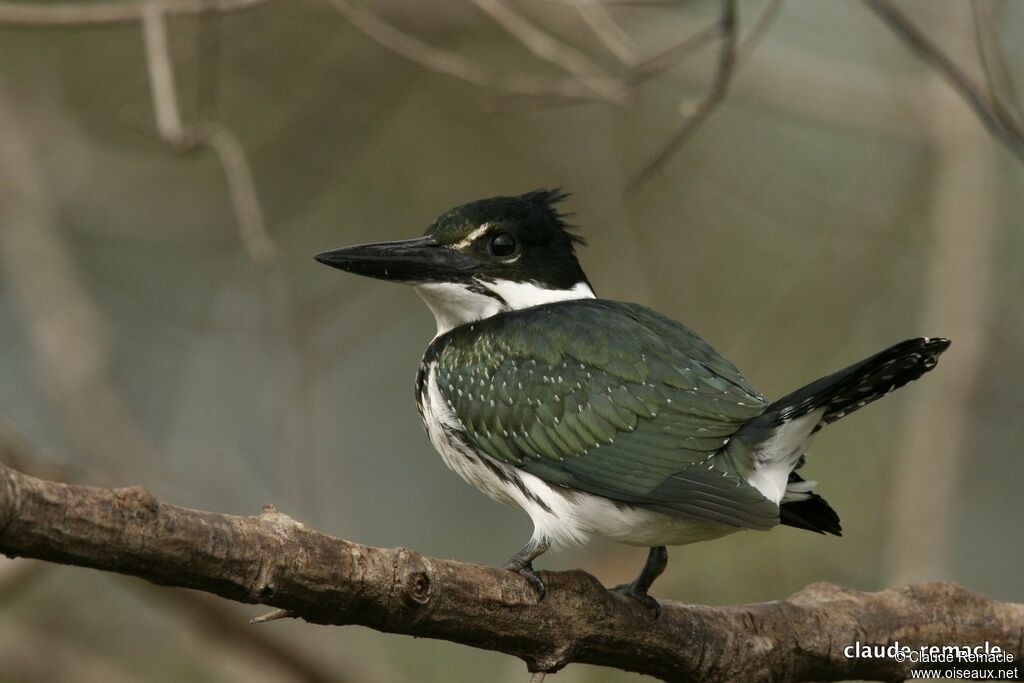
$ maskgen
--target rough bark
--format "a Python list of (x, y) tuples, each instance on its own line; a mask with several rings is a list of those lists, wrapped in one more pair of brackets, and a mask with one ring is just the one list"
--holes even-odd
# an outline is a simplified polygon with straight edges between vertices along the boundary
[(783, 601), (714, 608), (665, 601), (658, 620), (635, 601), (606, 591), (595, 578), (581, 571), (541, 572), (550, 590), (540, 603), (525, 580), (504, 570), (422, 556), (413, 550), (369, 547), (319, 533), (270, 508), (256, 516), (236, 516), (181, 508), (159, 501), (141, 487), (107, 489), (47, 482), (0, 466), (0, 552), (134, 575), (158, 584), (193, 588), (240, 602), (273, 605), (315, 624), (361, 624), (381, 631), (443, 639), (511, 654), (524, 660), (531, 671), (554, 671), (572, 662), (605, 665), (670, 680), (711, 681), (903, 680), (911, 662), (844, 657), (843, 648), (850, 644), (971, 645), (988, 642), (1024, 656), (1024, 605), (997, 602), (952, 583), (936, 582), (866, 594), (826, 583), (813, 584)]

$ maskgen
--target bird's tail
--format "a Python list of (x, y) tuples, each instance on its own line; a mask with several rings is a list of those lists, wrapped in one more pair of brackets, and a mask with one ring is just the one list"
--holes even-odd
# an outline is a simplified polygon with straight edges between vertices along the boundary
[(838, 532), (838, 519), (832, 520), (835, 514), (822, 499), (812, 495), (813, 483), (794, 478), (794, 471), (802, 465), (805, 451), (815, 433), (824, 426), (849, 414), (919, 377), (936, 366), (938, 357), (951, 343), (944, 338), (919, 338), (904, 341), (844, 369), (809, 384), (769, 404), (763, 413), (742, 426), (730, 440), (726, 453), (751, 470), (748, 481), (770, 499), (789, 508), (782, 517), (783, 523), (833, 533)]
[(768, 406), (764, 413), (743, 427), (740, 437), (773, 432), (780, 426), (816, 411), (822, 411), (815, 430), (847, 415), (918, 378), (936, 366), (939, 355), (949, 347), (950, 341), (944, 338), (917, 338), (901, 342), (846, 368), (811, 383), (779, 399)]
[(785, 495), (780, 503), (780, 520), (781, 524), (824, 534), (843, 535), (839, 516), (823, 497), (812, 491), (817, 482), (806, 481), (794, 471), (790, 473)]

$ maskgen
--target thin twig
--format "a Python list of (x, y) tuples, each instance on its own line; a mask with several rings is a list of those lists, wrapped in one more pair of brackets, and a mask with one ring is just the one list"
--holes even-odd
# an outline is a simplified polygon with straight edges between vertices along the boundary
[(582, 19), (605, 48), (623, 64), (630, 67), (636, 64), (639, 59), (639, 51), (635, 43), (625, 31), (615, 20), (605, 5), (598, 0), (573, 0), (576, 9)]
[(634, 178), (628, 189), (634, 190), (662, 167), (671, 157), (696, 131), (725, 97), (734, 73), (748, 58), (778, 16), (784, 0), (769, 0), (748, 33), (737, 45), (736, 38), (737, 25), (735, 7), (730, 0), (723, 0), (723, 14), (718, 23), (701, 31), (674, 47), (670, 53), (661, 53), (658, 63), (649, 59), (636, 73), (648, 78), (655, 69), (659, 70), (671, 66), (685, 56), (687, 50), (696, 49), (715, 36), (720, 36), (720, 48), (718, 64), (712, 85), (707, 94), (687, 114), (687, 120), (655, 158)]
[[(656, 7), (654, 8), (667, 7), (692, 2), (692, 0), (599, 0), (601, 4), (609, 6), (640, 7)], [(548, 1), (564, 3), (572, 2), (575, 0), (550, 0)]]
[(162, 3), (151, 1), (144, 3), (141, 18), (151, 94), (157, 130), (158, 134), (168, 143), (175, 146), (185, 146), (187, 137), (183, 128), (174, 80), (173, 67), (167, 42), (166, 25)]
[(244, 148), (234, 133), (221, 124), (207, 122), (185, 128), (181, 118), (174, 78), (172, 61), (168, 45), (164, 3), (155, 0), (144, 4), (142, 15), (142, 23), (148, 72), (157, 130), (162, 139), (172, 146), (184, 150), (192, 150), (199, 146), (206, 146), (215, 153), (225, 174), (238, 226), (240, 239), (251, 259), (259, 265), (270, 265), (276, 258), (276, 249), (267, 232), (262, 209), (252, 172)]
[(265, 623), (281, 619), (290, 618), (296, 618), (296, 615), (290, 611), (285, 609), (276, 609), (260, 615), (249, 620), (249, 624), (256, 624)]
[(263, 266), (274, 261), (276, 250), (267, 233), (251, 170), (243, 148), (236, 136), (223, 125), (207, 123), (187, 128), (182, 121), (166, 34), (166, 16), (176, 14), (217, 12), (221, 13), (254, 7), (269, 0), (149, 0), (141, 2), (68, 3), (43, 5), (0, 1), (0, 23), (52, 26), (85, 25), (100, 25), (134, 21), (141, 22), (144, 35), (148, 70), (157, 130), (163, 140), (185, 151), (205, 145), (215, 152), (226, 176), (242, 243), (253, 260)]
[(625, 84), (619, 82), (606, 73), (584, 54), (549, 35), (500, 0), (470, 0), (535, 56), (558, 66), (577, 79), (596, 94), (607, 101), (622, 104), (627, 100), (627, 89)]
[[(124, 1), (120, 2), (79, 2), (44, 4), (19, 2), (0, 2), (0, 23), (61, 26), (76, 25), (95, 25), (141, 21), (146, 10), (147, 1)], [(230, 12), (250, 8), (265, 3), (269, 0), (167, 0), (161, 3), (163, 12), (167, 14), (192, 14), (214, 12)]]
[(745, 63), (777, 18), (782, 7), (784, 0), (769, 0), (747, 34), (743, 38), (736, 49), (736, 65), (737, 69)]
[[(684, 39), (635, 65), (625, 80), (632, 85), (637, 85), (682, 62), (704, 47), (714, 42), (721, 35), (720, 22), (715, 22)], [(736, 50), (735, 69), (744, 63), (778, 16), (784, 0), (769, 0), (748, 33), (740, 42)]]
[(972, 0), (971, 6), (976, 46), (988, 86), (989, 95), (1001, 118), (1014, 116), (1009, 110), (1013, 111), (1018, 117), (1024, 115), (998, 36), (998, 32), (993, 19), (990, 3), (979, 0)]
[(254, 177), (243, 146), (235, 134), (221, 123), (205, 122), (192, 127), (196, 138), (215, 152), (223, 168), (235, 214), (237, 218), (240, 238), (250, 257), (257, 264), (266, 266), (275, 262), (277, 250), (266, 229), (264, 216)]
[(591, 89), (573, 78), (547, 78), (520, 72), (502, 72), (453, 52), (433, 46), (414, 36), (400, 30), (363, 7), (348, 0), (325, 0), (328, 4), (340, 13), (350, 24), (379, 45), (424, 68), (477, 85), (520, 95), (542, 97), (550, 96), (574, 100), (592, 101), (602, 99)]
[(628, 190), (634, 190), (662, 168), (682, 145), (693, 135), (726, 96), (735, 69), (736, 61), (737, 12), (735, 0), (722, 0), (722, 11), (718, 22), (719, 40), (719, 51), (716, 69), (711, 86), (705, 95), (693, 107), (692, 111), (687, 114), (685, 122), (671, 137), (651, 161), (647, 163), (630, 184)]
[(888, 0), (861, 0), (874, 12), (921, 58), (938, 71), (972, 109), (991, 134), (1024, 163), (1024, 126), (1014, 120), (1004, 120), (980, 85), (966, 73), (896, 6)]
[(625, 79), (632, 85), (637, 85), (677, 65), (704, 47), (714, 42), (721, 32), (717, 22), (706, 27), (676, 43), (645, 59), (633, 67)]

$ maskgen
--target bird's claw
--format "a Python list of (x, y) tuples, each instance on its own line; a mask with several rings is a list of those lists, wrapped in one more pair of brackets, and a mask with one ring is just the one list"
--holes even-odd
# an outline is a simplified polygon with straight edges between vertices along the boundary
[(634, 598), (654, 613), (654, 618), (660, 617), (661, 611), (661, 607), (657, 600), (650, 596), (647, 591), (639, 588), (636, 584), (631, 582), (613, 587), (609, 590)]
[(538, 600), (542, 600), (546, 594), (546, 588), (544, 582), (530, 565), (523, 566), (519, 566), (512, 564), (508, 564), (504, 568), (509, 571), (514, 572), (525, 578), (532, 586), (538, 595)]

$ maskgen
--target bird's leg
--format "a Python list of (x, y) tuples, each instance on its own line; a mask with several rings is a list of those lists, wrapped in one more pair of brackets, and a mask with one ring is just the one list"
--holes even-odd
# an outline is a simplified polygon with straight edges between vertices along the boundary
[(548, 545), (544, 540), (531, 539), (523, 548), (505, 563), (504, 569), (515, 572), (527, 579), (537, 592), (540, 599), (544, 598), (546, 590), (543, 582), (532, 567), (532, 561), (549, 549)]
[(658, 602), (647, 594), (652, 584), (664, 571), (667, 565), (667, 550), (665, 546), (651, 547), (644, 566), (639, 575), (633, 582), (616, 586), (612, 590), (635, 598), (654, 611), (655, 617), (660, 616), (661, 608)]

